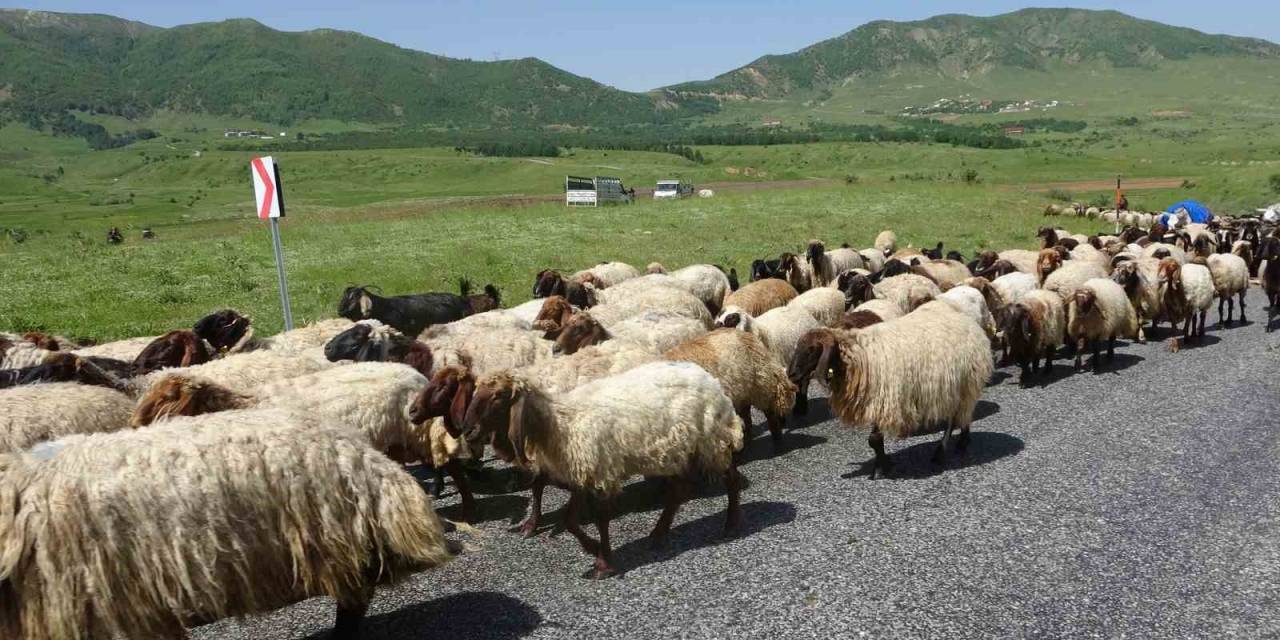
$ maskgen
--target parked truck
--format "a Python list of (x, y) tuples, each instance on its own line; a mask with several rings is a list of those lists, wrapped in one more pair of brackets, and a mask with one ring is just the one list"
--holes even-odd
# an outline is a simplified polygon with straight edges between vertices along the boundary
[(690, 183), (684, 182), (680, 180), (671, 179), (657, 181), (653, 194), (653, 199), (678, 199), (692, 196), (694, 192), (694, 186)]
[(565, 186), (565, 201), (567, 206), (590, 206), (594, 207), (606, 204), (627, 204), (632, 201), (620, 178), (601, 176), (591, 177), (567, 176)]

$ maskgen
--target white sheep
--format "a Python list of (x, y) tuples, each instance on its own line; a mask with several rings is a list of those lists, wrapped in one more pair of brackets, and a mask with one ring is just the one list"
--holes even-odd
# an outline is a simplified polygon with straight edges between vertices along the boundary
[(811, 287), (825, 287), (835, 280), (839, 274), (852, 269), (865, 268), (865, 262), (859, 253), (849, 248), (840, 248), (833, 251), (826, 251), (823, 243), (818, 240), (811, 240), (807, 246), (806, 257), (811, 275)]
[(536, 319), (544, 304), (545, 298), (535, 298), (505, 311), (514, 316), (521, 321), (531, 326)]
[(947, 289), (960, 283), (972, 276), (966, 265), (954, 260), (941, 259), (924, 262), (913, 268), (913, 272), (927, 277), (932, 280), (942, 289)]
[(1113, 359), (1116, 337), (1135, 337), (1138, 330), (1136, 313), (1124, 290), (1120, 285), (1105, 277), (1097, 277), (1086, 281), (1073, 291), (1070, 297), (1066, 298), (1067, 314), (1067, 334), (1075, 343), (1075, 366), (1078, 371), (1083, 367), (1082, 358), (1087, 344), (1092, 344), (1092, 368), (1096, 371), (1100, 370), (1099, 343), (1107, 340), (1107, 360)]
[(1146, 343), (1145, 323), (1160, 317), (1163, 311), (1163, 307), (1158, 287), (1158, 267), (1159, 261), (1153, 258), (1141, 258), (1134, 257), (1117, 261), (1111, 275), (1112, 280), (1121, 285), (1134, 308), (1137, 319), (1137, 342)]
[(787, 366), (791, 361), (798, 341), (807, 332), (822, 326), (814, 317), (802, 308), (786, 306), (770, 310), (757, 318), (736, 307), (726, 307), (717, 320), (717, 326), (737, 329), (755, 334), (774, 355), (776, 360), (783, 366)]
[[(1164, 319), (1168, 320), (1175, 330), (1178, 322), (1184, 322), (1183, 339), (1202, 338), (1204, 334), (1205, 318), (1215, 296), (1214, 282), (1209, 269), (1203, 265), (1192, 263), (1178, 264), (1172, 256), (1161, 260), (1158, 268), (1159, 289)], [(1176, 339), (1170, 342), (1170, 346), (1175, 352), (1181, 346)]]
[(1151, 243), (1142, 249), (1142, 257), (1147, 258), (1161, 258), (1166, 252), (1168, 257), (1172, 257), (1180, 264), (1185, 264), (1189, 261), (1186, 253), (1183, 249), (1175, 245), (1162, 243)]
[(582, 283), (591, 282), (598, 289), (605, 289), (616, 285), (626, 280), (641, 276), (640, 271), (633, 266), (622, 262), (605, 262), (573, 274), (570, 279)]
[(886, 256), (883, 252), (873, 248), (869, 248), (858, 251), (864, 261), (866, 269), (872, 274), (877, 273), (883, 269), (886, 260)]
[(837, 289), (826, 287), (813, 288), (801, 294), (789, 302), (787, 306), (800, 308), (808, 312), (820, 325), (828, 327), (838, 326), (845, 311), (846, 303), (845, 294)]
[(1054, 292), (1061, 296), (1065, 302), (1070, 301), (1076, 291), (1086, 282), (1092, 279), (1108, 277), (1106, 271), (1092, 261), (1086, 262), (1077, 262), (1069, 259), (1045, 278), (1041, 288)]
[(882, 253), (886, 257), (896, 252), (897, 248), (897, 241), (896, 234), (890, 230), (883, 230), (877, 235), (873, 244), (874, 248)]
[(0, 390), (0, 453), (22, 451), (37, 443), (73, 434), (107, 432), (127, 428), (134, 401), (126, 395), (111, 388), (67, 382), (54, 382), (19, 386)]
[(134, 393), (142, 394), (153, 384), (169, 374), (176, 373), (198, 377), (217, 383), (239, 393), (247, 393), (264, 384), (312, 373), (334, 366), (317, 350), (302, 352), (285, 352), (265, 350), (237, 354), (198, 365), (163, 369), (131, 380), (129, 384)]
[(608, 327), (623, 320), (650, 312), (664, 312), (700, 321), (708, 330), (712, 323), (712, 318), (705, 304), (699, 299), (688, 291), (662, 286), (641, 289), (620, 299), (592, 307), (590, 312), (594, 318), (604, 326)]
[(876, 455), (870, 472), (873, 479), (877, 470), (888, 473), (892, 464), (884, 451), (884, 436), (906, 438), (922, 427), (938, 423), (947, 424), (934, 460), (944, 455), (953, 428), (960, 427), (959, 448), (967, 446), (974, 408), (994, 368), (988, 338), (977, 325), (945, 303), (936, 300), (901, 318), (851, 331), (820, 329), (806, 333), (788, 370), (793, 384), (817, 374), (829, 383), (832, 412), (848, 425), (872, 429), (868, 442)]
[(692, 293), (706, 304), (711, 315), (717, 314), (723, 306), (725, 297), (731, 292), (730, 280), (728, 275), (717, 266), (706, 264), (696, 264), (679, 269), (669, 274), (674, 278), (689, 285)]
[(1037, 262), (1039, 255), (1039, 251), (1034, 251), (1019, 249), (1013, 249), (998, 252), (998, 259), (1007, 261), (1018, 271), (1024, 273), (1033, 274), (1037, 274)]
[(921, 305), (937, 298), (942, 292), (936, 283), (928, 278), (915, 274), (903, 274), (883, 279), (874, 285), (873, 290), (876, 297), (887, 299), (899, 305), (904, 314), (912, 311)]
[[(1234, 307), (1233, 294), (1239, 297), (1241, 323), (1246, 322), (1245, 311), (1245, 298), (1249, 283), (1248, 265), (1242, 257), (1229, 253), (1214, 253), (1207, 258), (1207, 265), (1213, 281), (1215, 293), (1219, 300), (1219, 323), (1224, 326), (1231, 324)], [(1229, 307), (1224, 321), (1222, 309), (1224, 301)]]
[(139, 354), (159, 336), (146, 336), (120, 340), (76, 349), (71, 353), (83, 357), (94, 357), (114, 359), (126, 362), (133, 362)]
[(1019, 271), (1001, 276), (991, 281), (991, 285), (1004, 301), (1006, 305), (1013, 304), (1019, 301), (1029, 292), (1040, 287), (1033, 272), (1025, 272)]
[(990, 340), (995, 340), (997, 329), (994, 318), (982, 293), (976, 288), (966, 285), (958, 285), (942, 293), (937, 299), (948, 304), (954, 309), (974, 321), (987, 335)]
[[(725, 533), (733, 531), (738, 522), (740, 481), (733, 456), (742, 446), (742, 425), (720, 383), (697, 365), (684, 362), (651, 363), (577, 388), (563, 395), (549, 394), (513, 375), (491, 375), (479, 380), (462, 429), (468, 442), (509, 440), (509, 456), (518, 466), (532, 466), (558, 484), (573, 489), (566, 515), (566, 527), (579, 541), (584, 549), (597, 557), (587, 577), (599, 579), (613, 575), (609, 537), (610, 499), (619, 493), (624, 482), (637, 475), (667, 479), (669, 495), (652, 537), (656, 542), (665, 539), (676, 512), (688, 491), (688, 478), (702, 474), (723, 475), (728, 492)], [(589, 538), (578, 523), (582, 502), (592, 502), (600, 540)]]
[(316, 596), (333, 596), (339, 605), (334, 637), (355, 638), (377, 582), (389, 583), (448, 561), (452, 555), (430, 501), (413, 478), (347, 428), (289, 412), (260, 410), (229, 412), (175, 420), (151, 428), (66, 438), (43, 446), (31, 455), (0, 455), (0, 575), (5, 577), (0, 592), (0, 636), (16, 640), (61, 640), (97, 637), (184, 638), (187, 625), (263, 613)]
[(443, 335), (421, 341), (429, 347), (433, 356), (432, 372), (444, 366), (465, 363), (478, 374), (493, 370), (520, 367), (553, 357), (553, 343), (543, 338), (542, 332), (505, 328), (493, 328), (485, 330), (470, 331), (459, 334)]

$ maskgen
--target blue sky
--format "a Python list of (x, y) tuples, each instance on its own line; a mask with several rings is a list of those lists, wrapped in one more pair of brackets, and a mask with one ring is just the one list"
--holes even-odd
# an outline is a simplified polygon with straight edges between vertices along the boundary
[[(915, 20), (946, 12), (991, 15), (1027, 7), (1026, 2), (986, 1), (943, 1), (857, 2), (829, 0), (790, 3), (758, 0), (625, 3), (606, 0), (522, 1), (336, 0), (221, 0), (201, 3), (169, 0), (121, 0), (113, 2), (31, 0), (24, 8), (57, 11), (105, 13), (162, 26), (248, 16), (281, 30), (304, 30), (325, 27), (356, 31), (406, 47), (454, 57), (478, 59), (538, 57), (567, 70), (627, 90), (645, 90), (682, 81), (708, 78), (747, 63), (765, 53), (787, 53), (876, 19)], [(1220, 1), (1155, 0), (1151, 1), (1069, 4), (1081, 8), (1116, 9), (1136, 16), (1205, 31), (1280, 40), (1280, 1)]]

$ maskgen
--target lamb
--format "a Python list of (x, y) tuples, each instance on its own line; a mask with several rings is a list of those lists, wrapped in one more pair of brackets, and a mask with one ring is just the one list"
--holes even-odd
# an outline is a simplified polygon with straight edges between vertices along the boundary
[[(720, 383), (698, 366), (688, 363), (663, 362), (650, 364), (588, 384), (562, 395), (548, 394), (514, 376), (496, 376), (479, 381), (462, 430), (469, 444), (500, 436), (492, 441), (520, 466), (528, 467), (533, 463), (554, 482), (574, 489), (566, 513), (566, 528), (577, 538), (584, 550), (595, 555), (594, 566), (585, 576), (597, 580), (615, 574), (608, 532), (611, 498), (620, 492), (624, 480), (637, 475), (667, 479), (668, 490), (665, 507), (651, 536), (656, 544), (665, 539), (673, 519), (688, 490), (688, 478), (701, 474), (723, 475), (727, 489), (726, 535), (735, 530), (740, 517), (740, 480), (733, 456), (742, 446), (742, 425)], [(600, 540), (591, 539), (581, 528), (578, 521), (582, 502), (591, 502)]]
[(1081, 371), (1083, 354), (1087, 343), (1091, 343), (1093, 352), (1092, 367), (1095, 372), (1100, 371), (1099, 342), (1106, 339), (1108, 361), (1114, 358), (1115, 337), (1130, 337), (1136, 335), (1137, 329), (1136, 314), (1123, 288), (1118, 284), (1104, 277), (1097, 277), (1086, 281), (1067, 298), (1067, 321), (1066, 332), (1076, 344), (1075, 369)]
[(375, 319), (394, 328), (407, 336), (416, 336), (429, 326), (458, 320), (470, 314), (470, 305), (466, 299), (458, 295), (437, 292), (421, 294), (384, 297), (370, 292), (367, 287), (349, 287), (344, 290), (338, 306), (338, 315), (353, 321)]
[(1058, 293), (1067, 303), (1071, 300), (1075, 292), (1088, 280), (1107, 277), (1106, 272), (1095, 264), (1091, 262), (1078, 262), (1069, 261), (1046, 278), (1041, 288)]
[(651, 311), (606, 325), (600, 321), (595, 309), (575, 315), (554, 337), (555, 341), (551, 351), (556, 354), (572, 355), (582, 348), (612, 339), (631, 344), (655, 353), (661, 353), (685, 341), (706, 333), (706, 324), (701, 320), (684, 317), (661, 311)]
[[(1168, 257), (1161, 260), (1158, 267), (1159, 290), (1164, 316), (1175, 330), (1178, 323), (1183, 322), (1183, 340), (1203, 337), (1205, 318), (1215, 296), (1212, 276), (1207, 267), (1197, 264), (1178, 264), (1176, 258)], [(1171, 339), (1170, 346), (1173, 351), (1177, 351), (1181, 345), (1177, 339)]]
[(1146, 343), (1145, 322), (1158, 319), (1164, 310), (1159, 293), (1157, 269), (1159, 261), (1152, 258), (1141, 258), (1139, 259), (1123, 260), (1117, 263), (1111, 274), (1112, 280), (1121, 285), (1135, 310), (1137, 321), (1137, 342)]
[(1043, 355), (1046, 375), (1050, 373), (1056, 349), (1064, 342), (1066, 322), (1064, 303), (1061, 297), (1054, 293), (1042, 290), (1033, 290), (1017, 303), (1010, 305), (1004, 319), (1003, 332), (1007, 340), (1010, 352), (1021, 368), (1020, 385), (1028, 386), (1031, 375), (1039, 373), (1039, 361)]
[(826, 287), (820, 287), (805, 292), (789, 302), (786, 306), (800, 308), (808, 312), (821, 326), (832, 327), (838, 325), (846, 310), (846, 294), (837, 289)]
[(781, 441), (786, 413), (792, 410), (796, 401), (797, 388), (788, 379), (784, 368), (758, 338), (751, 333), (729, 329), (719, 329), (683, 343), (666, 352), (663, 357), (669, 361), (686, 361), (698, 365), (721, 383), (725, 393), (732, 402), (745, 430), (744, 439), (749, 439), (752, 422), (750, 410), (755, 408), (765, 414), (769, 431), (776, 447)]
[(622, 262), (602, 262), (588, 269), (577, 272), (571, 276), (570, 280), (582, 283), (590, 282), (598, 289), (605, 289), (616, 285), (626, 280), (640, 276), (640, 271), (633, 266)]
[(956, 311), (961, 313), (975, 322), (986, 334), (990, 340), (995, 341), (997, 328), (992, 314), (982, 293), (975, 288), (965, 285), (958, 285), (942, 293), (937, 299), (947, 303)]
[[(1240, 321), (1246, 323), (1245, 310), (1245, 297), (1249, 283), (1248, 266), (1244, 259), (1239, 256), (1228, 253), (1215, 253), (1208, 256), (1207, 265), (1211, 275), (1216, 295), (1219, 299), (1219, 323), (1224, 326), (1231, 325), (1234, 308), (1233, 295), (1238, 295), (1240, 307)], [(1228, 310), (1224, 321), (1222, 310), (1224, 302), (1228, 304)]]
[(937, 283), (940, 288), (947, 289), (960, 283), (972, 275), (966, 265), (961, 262), (953, 260), (931, 260), (911, 268), (913, 273), (924, 276)]
[(896, 234), (890, 230), (884, 230), (877, 235), (873, 244), (873, 247), (878, 250), (886, 257), (891, 255), (897, 251), (897, 241)]
[(953, 427), (960, 427), (958, 449), (966, 448), (974, 409), (984, 387), (994, 370), (987, 338), (978, 326), (942, 302), (931, 302), (917, 312), (860, 330), (846, 331), (820, 329), (809, 332), (801, 340), (787, 373), (794, 384), (817, 374), (828, 380), (833, 413), (850, 426), (872, 428), (868, 443), (876, 454), (870, 470), (873, 479), (878, 469), (887, 475), (893, 465), (884, 451), (884, 436), (904, 438), (930, 423), (948, 422), (934, 459), (940, 461), (947, 448)]
[(938, 297), (942, 293), (939, 287), (932, 281), (922, 276), (914, 274), (904, 274), (886, 278), (874, 286), (874, 291), (877, 297), (888, 299), (898, 304), (904, 314), (909, 313), (924, 304)]
[(74, 382), (53, 382), (15, 387), (0, 391), (0, 454), (23, 451), (38, 443), (72, 434), (106, 432), (127, 428), (133, 401), (125, 394), (108, 387), (78, 384)]
[(377, 582), (389, 583), (448, 561), (452, 555), (430, 501), (413, 478), (348, 429), (279, 410), (229, 412), (176, 420), (148, 429), (70, 437), (46, 446), (37, 454), (0, 456), (0, 543), (7, 551), (1, 557), (0, 636), (25, 640), (60, 640), (97, 637), (183, 637), (189, 624), (262, 613), (315, 596), (332, 596), (339, 603), (334, 638), (354, 639)]
[(835, 280), (838, 275), (848, 270), (865, 267), (865, 263), (859, 253), (849, 248), (840, 248), (833, 251), (826, 251), (823, 243), (818, 240), (811, 240), (808, 245), (806, 255), (812, 277), (812, 287), (825, 287)]
[(798, 295), (797, 290), (785, 281), (771, 278), (757, 280), (726, 296), (722, 310), (731, 306), (739, 308), (754, 316), (761, 315), (772, 309), (786, 305)]

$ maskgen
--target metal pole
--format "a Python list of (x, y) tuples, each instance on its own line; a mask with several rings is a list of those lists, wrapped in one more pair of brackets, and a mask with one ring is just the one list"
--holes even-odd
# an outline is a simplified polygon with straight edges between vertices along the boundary
[(284, 320), (285, 330), (293, 330), (293, 323), (290, 302), (287, 286), (285, 269), (279, 230), (278, 218), (270, 218), (270, 225), (275, 261), (277, 267), (279, 290)]

